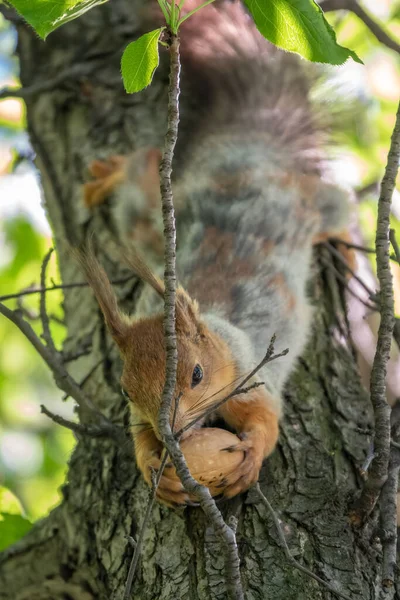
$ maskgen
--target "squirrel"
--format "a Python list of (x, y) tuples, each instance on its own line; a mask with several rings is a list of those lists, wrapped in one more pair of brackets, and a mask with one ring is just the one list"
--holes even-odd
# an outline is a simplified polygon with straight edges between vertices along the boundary
[[(250, 382), (265, 383), (227, 401), (216, 412), (241, 438), (236, 447), (244, 451), (245, 458), (239, 468), (224, 481), (221, 491), (228, 499), (248, 489), (258, 479), (263, 460), (273, 452), (278, 439), (283, 387), (307, 341), (314, 313), (306, 289), (312, 274), (314, 244), (344, 232), (347, 218), (347, 192), (326, 180), (323, 128), (319, 126), (310, 98), (312, 82), (303, 62), (297, 56), (280, 51), (261, 36), (241, 2), (221, 0), (198, 11), (181, 26), (182, 78), (190, 90), (190, 99), (198, 107), (179, 161), (183, 165), (174, 181), (174, 198), (177, 222), (177, 272), (181, 286), (177, 288), (176, 325), (178, 352), (176, 396), (181, 395), (174, 425), (178, 431), (230, 393), (264, 356), (274, 333), (280, 350), (288, 348), (290, 353), (266, 365)], [(162, 444), (158, 426), (158, 416), (165, 375), (165, 354), (162, 311), (163, 283), (154, 272), (163, 265), (163, 242), (159, 180), (160, 149), (156, 148), (137, 149), (131, 156), (93, 162), (89, 169), (94, 179), (85, 185), (84, 198), (87, 208), (94, 208), (111, 196), (125, 237), (155, 266), (151, 269), (128, 255), (127, 262), (148, 285), (139, 307), (139, 316), (130, 319), (120, 311), (108, 277), (91, 252), (80, 256), (84, 271), (102, 309), (107, 326), (123, 357), (122, 387), (130, 403), (136, 462), (147, 483), (151, 486), (151, 468), (159, 469)], [(158, 499), (171, 507), (191, 502), (181, 483), (171, 477), (167, 466), (157, 491)]]

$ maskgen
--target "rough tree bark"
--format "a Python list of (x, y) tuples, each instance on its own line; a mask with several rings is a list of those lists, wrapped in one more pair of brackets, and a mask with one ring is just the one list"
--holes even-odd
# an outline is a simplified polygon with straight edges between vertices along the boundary
[[(58, 30), (44, 44), (26, 26), (18, 25), (22, 83), (25, 87), (29, 130), (42, 179), (48, 216), (52, 224), (63, 282), (82, 280), (68, 252), (68, 244), (79, 242), (90, 226), (100, 239), (101, 259), (113, 279), (126, 273), (114, 254), (115, 232), (110, 204), (89, 213), (81, 201), (81, 186), (87, 176), (86, 167), (91, 160), (149, 145), (161, 145), (166, 123), (166, 69), (161, 67), (151, 87), (140, 95), (127, 96), (122, 89), (118, 65), (123, 47), (138, 34), (139, 1), (113, 0)], [(280, 517), (292, 553), (299, 561), (352, 598), (376, 598), (381, 548), (376, 532), (376, 517), (361, 531), (353, 531), (348, 520), (348, 506), (361, 487), (359, 469), (369, 445), (372, 419), (369, 397), (361, 387), (351, 349), (339, 339), (333, 299), (340, 298), (340, 291), (323, 271), (312, 285), (317, 308), (313, 333), (305, 353), (288, 385), (279, 446), (262, 471), (261, 487)], [(135, 466), (130, 441), (123, 449), (110, 440), (80, 438), (72, 455), (62, 503), (47, 518), (39, 522), (23, 540), (5, 552), (0, 565), (0, 598), (10, 600), (80, 600), (121, 598), (133, 549), (124, 536), (135, 536), (146, 508), (148, 491)], [(178, 513), (156, 506), (144, 543), (144, 551), (131, 597), (142, 600), (219, 600), (225, 598), (223, 558), (199, 508)], [(222, 506), (225, 514), (234, 513), (239, 517), (238, 536), (246, 600), (332, 598), (331, 594), (287, 563), (270, 515), (253, 492)], [(67, 349), (75, 348), (86, 335), (92, 334), (93, 346), (91, 355), (73, 363), (72, 374), (79, 380), (103, 357), (102, 364), (84, 387), (97, 401), (98, 408), (114, 421), (127, 425), (127, 409), (119, 391), (120, 359), (106, 332), (97, 305), (87, 288), (65, 293), (65, 313), (68, 330)], [(123, 307), (133, 308), (138, 285), (133, 280), (117, 289)], [(36, 94), (34, 87), (41, 82), (47, 89)]]

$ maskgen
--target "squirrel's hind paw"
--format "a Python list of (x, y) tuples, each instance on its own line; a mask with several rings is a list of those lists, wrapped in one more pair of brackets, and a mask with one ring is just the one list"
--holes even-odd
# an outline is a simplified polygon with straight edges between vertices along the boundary
[(95, 160), (90, 164), (88, 169), (90, 173), (96, 180), (88, 182), (83, 186), (83, 196), (86, 207), (90, 208), (102, 204), (125, 179), (125, 170), (126, 158), (122, 156), (112, 156), (106, 161)]

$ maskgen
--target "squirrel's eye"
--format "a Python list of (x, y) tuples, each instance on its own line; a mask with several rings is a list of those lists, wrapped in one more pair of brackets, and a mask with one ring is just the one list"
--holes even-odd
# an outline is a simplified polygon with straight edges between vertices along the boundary
[(203, 377), (203, 372), (201, 367), (197, 364), (194, 369), (192, 375), (192, 381), (191, 386), (192, 388), (199, 384), (201, 381)]
[(122, 395), (123, 395), (125, 399), (131, 402), (132, 402), (132, 401), (129, 395), (125, 389), (123, 388), (121, 388)]

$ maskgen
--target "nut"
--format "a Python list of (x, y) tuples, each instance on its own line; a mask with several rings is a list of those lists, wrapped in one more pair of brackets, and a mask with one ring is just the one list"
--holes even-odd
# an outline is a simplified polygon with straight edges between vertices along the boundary
[(181, 448), (192, 476), (195, 480), (209, 488), (212, 495), (215, 496), (219, 494), (223, 491), (223, 483), (226, 477), (233, 473), (244, 460), (244, 452), (241, 450), (235, 450), (231, 452), (226, 451), (225, 449), (240, 443), (239, 437), (225, 430), (217, 428), (203, 428), (195, 431), (181, 442)]

